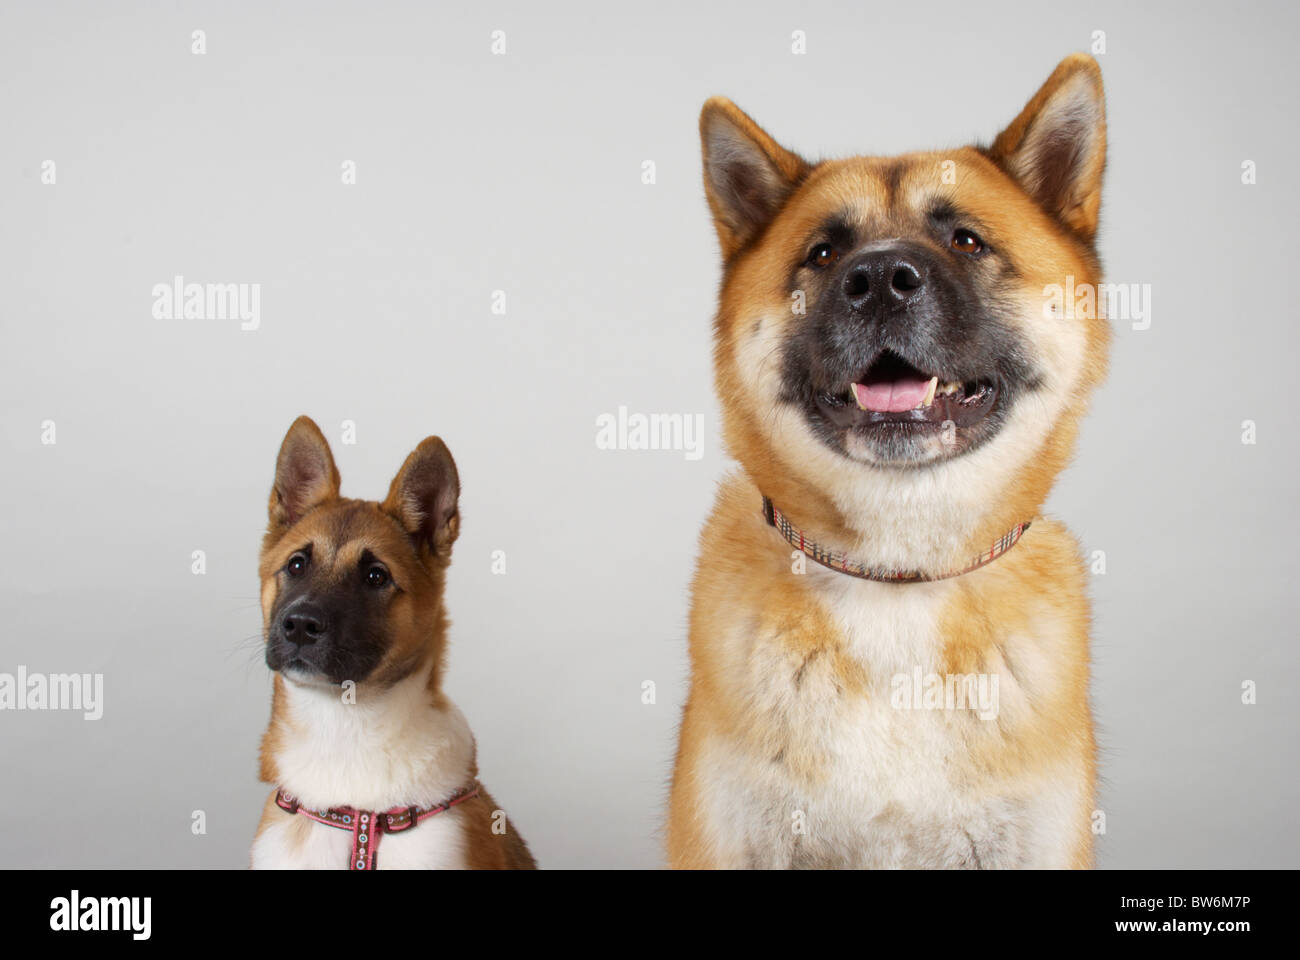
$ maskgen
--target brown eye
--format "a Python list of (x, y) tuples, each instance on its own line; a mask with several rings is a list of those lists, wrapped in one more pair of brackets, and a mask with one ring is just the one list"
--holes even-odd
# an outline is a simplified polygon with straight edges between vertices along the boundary
[(374, 564), (367, 569), (366, 574), (366, 581), (369, 586), (377, 588), (386, 585), (389, 581), (389, 575), (387, 570), (380, 564)]
[(967, 229), (959, 229), (954, 232), (951, 242), (951, 248), (955, 251), (970, 255), (980, 254), (984, 249), (984, 243), (977, 235)]
[(824, 268), (834, 263), (839, 257), (838, 251), (830, 244), (824, 243), (816, 246), (811, 250), (806, 264), (819, 268)]
[(290, 559), (285, 569), (289, 575), (294, 576), (300, 575), (306, 568), (308, 564), (308, 557), (303, 553), (299, 552), (294, 554)]

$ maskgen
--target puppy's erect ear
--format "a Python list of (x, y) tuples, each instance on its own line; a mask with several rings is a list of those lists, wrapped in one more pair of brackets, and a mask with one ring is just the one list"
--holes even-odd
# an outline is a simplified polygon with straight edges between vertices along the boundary
[(1065, 58), (1017, 117), (996, 139), (986, 154), (1021, 185), (1049, 213), (1091, 243), (1097, 228), (1106, 150), (1106, 129), (1103, 88), (1100, 67), (1090, 55), (1079, 53)]
[(705, 102), (700, 118), (705, 189), (724, 257), (729, 258), (757, 235), (772, 219), (785, 201), (812, 167), (797, 155), (781, 147), (747, 115), (726, 98), (716, 97)]
[(295, 523), (311, 510), (323, 503), (339, 497), (340, 477), (327, 442), (317, 425), (309, 417), (300, 416), (290, 427), (284, 439), (277, 459), (275, 479), (269, 502), (269, 532), (282, 531)]
[(439, 437), (428, 437), (408, 457), (392, 483), (382, 508), (397, 519), (418, 544), (429, 547), (434, 553), (446, 555), (458, 534), (459, 523), (458, 510), (459, 484), (457, 468), (447, 447)]

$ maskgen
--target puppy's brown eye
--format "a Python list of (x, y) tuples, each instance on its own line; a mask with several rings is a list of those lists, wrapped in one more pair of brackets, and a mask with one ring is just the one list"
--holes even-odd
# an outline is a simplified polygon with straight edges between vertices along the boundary
[(806, 264), (819, 268), (824, 268), (834, 263), (839, 257), (838, 251), (830, 244), (824, 243), (816, 246), (811, 250)]
[(306, 555), (302, 553), (296, 553), (290, 559), (285, 569), (287, 573), (292, 576), (300, 575), (307, 567), (308, 563), (308, 559)]
[(386, 569), (382, 565), (376, 564), (368, 568), (366, 572), (366, 581), (369, 586), (377, 588), (386, 585), (389, 581), (389, 575)]
[(954, 232), (951, 242), (951, 248), (955, 251), (966, 254), (972, 255), (980, 253), (984, 250), (984, 243), (978, 236), (971, 231), (964, 229), (959, 229)]

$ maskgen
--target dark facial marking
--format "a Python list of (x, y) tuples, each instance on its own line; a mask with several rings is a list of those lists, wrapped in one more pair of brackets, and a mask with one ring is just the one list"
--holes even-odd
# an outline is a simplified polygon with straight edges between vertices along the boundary
[[(272, 670), (288, 670), (304, 676), (313, 675), (332, 684), (366, 681), (380, 663), (394, 642), (387, 622), (389, 604), (398, 587), (391, 578), (391, 568), (371, 549), (362, 550), (357, 561), (324, 563), (317, 557), (344, 554), (350, 541), (362, 534), (375, 519), (349, 509), (332, 518), (320, 535), (336, 548), (325, 552), (308, 542), (295, 552), (278, 574), (279, 590), (267, 623), (266, 663)], [(376, 583), (369, 574), (377, 567), (385, 572), (384, 582)]]
[[(866, 443), (878, 460), (906, 466), (927, 455), (935, 430), (950, 422), (951, 455), (972, 449), (995, 434), (1015, 398), (1036, 383), (1012, 317), (1015, 308), (1007, 291), (1015, 268), (981, 232), (988, 228), (941, 197), (907, 220), (853, 227), (845, 215), (830, 218), (810, 240), (812, 247), (794, 252), (791, 284), (806, 293), (807, 314), (794, 322), (784, 352), (782, 399), (801, 408), (812, 429), (829, 447), (843, 453), (850, 432)], [(855, 383), (929, 380), (932, 376), (961, 385), (959, 391), (919, 409), (893, 413), (859, 409), (853, 389)], [(817, 244), (836, 245), (834, 259), (820, 255)], [(891, 166), (887, 176), (902, 175)]]

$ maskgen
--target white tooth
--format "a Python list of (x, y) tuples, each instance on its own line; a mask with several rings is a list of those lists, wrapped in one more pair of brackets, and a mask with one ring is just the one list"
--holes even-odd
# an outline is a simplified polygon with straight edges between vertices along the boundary
[(931, 379), (926, 395), (919, 405), (919, 407), (927, 407), (933, 402), (938, 381), (937, 375)]

